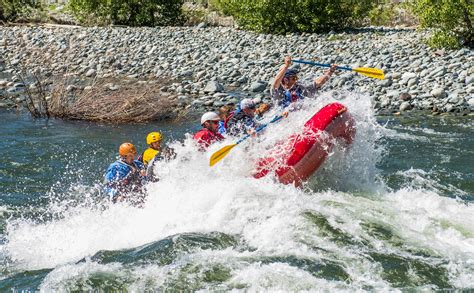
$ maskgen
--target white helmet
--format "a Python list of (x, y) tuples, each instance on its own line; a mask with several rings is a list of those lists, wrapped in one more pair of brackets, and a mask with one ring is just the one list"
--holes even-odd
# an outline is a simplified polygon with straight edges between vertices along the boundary
[(241, 99), (240, 106), (240, 107), (242, 110), (250, 108), (251, 109), (255, 109), (255, 103), (252, 99), (246, 98), (242, 100)]
[(202, 115), (201, 120), (201, 125), (202, 125), (207, 121), (219, 121), (220, 119), (220, 117), (214, 112), (206, 112), (206, 113)]

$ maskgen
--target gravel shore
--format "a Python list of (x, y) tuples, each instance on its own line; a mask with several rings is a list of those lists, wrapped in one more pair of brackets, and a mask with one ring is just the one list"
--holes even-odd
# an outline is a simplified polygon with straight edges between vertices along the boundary
[[(285, 54), (294, 58), (357, 67), (375, 67), (385, 70), (385, 80), (374, 79), (350, 72), (337, 72), (324, 87), (324, 91), (331, 90), (357, 92), (371, 97), (375, 108), (382, 113), (389, 113), (414, 110), (428, 110), (436, 113), (447, 112), (467, 114), (474, 110), (474, 51), (467, 48), (449, 51), (429, 49), (423, 42), (425, 33), (407, 29), (366, 29), (347, 33), (272, 35), (258, 34), (227, 27), (206, 27), (202, 25), (195, 27), (129, 28), (98, 28), (43, 26), (18, 26), (0, 27), (0, 107), (8, 107), (22, 100), (18, 95), (29, 85), (21, 83), (15, 71), (19, 66), (44, 75), (61, 75), (66, 73), (81, 78), (120, 78), (146, 81), (167, 78), (174, 81), (161, 87), (161, 91), (170, 96), (178, 107), (202, 111), (236, 101), (243, 96), (250, 96), (269, 102), (269, 84), (283, 62)], [(300, 78), (304, 82), (322, 74), (324, 69), (302, 64), (300, 68)], [(84, 90), (84, 86), (77, 84), (73, 89)], [(119, 88), (118, 84), (109, 86), (113, 90)]]

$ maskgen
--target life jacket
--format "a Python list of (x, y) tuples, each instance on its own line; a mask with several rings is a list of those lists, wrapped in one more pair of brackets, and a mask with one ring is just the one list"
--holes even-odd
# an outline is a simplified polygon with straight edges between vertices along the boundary
[(304, 99), (303, 92), (302, 88), (296, 84), (295, 86), (290, 89), (285, 89), (284, 92), (284, 98), (280, 103), (281, 106), (286, 107), (290, 105), (291, 103)]
[(109, 195), (110, 199), (114, 200), (118, 196), (125, 193), (136, 192), (141, 192), (142, 183), (146, 179), (139, 172), (144, 169), (144, 165), (140, 161), (134, 160), (133, 166), (126, 163), (120, 160), (118, 160), (111, 164), (108, 169), (105, 176), (105, 180), (106, 184), (105, 189), (106, 193)]
[(247, 129), (252, 128), (256, 128), (256, 123), (253, 117), (246, 115), (242, 110), (238, 109), (234, 112), (233, 112), (227, 122), (227, 127), (226, 129), (228, 134), (236, 136), (240, 135), (245, 133)]
[(224, 137), (218, 132), (215, 133), (210, 130), (206, 128), (202, 128), (201, 130), (196, 133), (193, 137), (194, 141), (195, 139), (201, 147), (203, 149), (205, 149), (210, 145), (216, 141), (219, 141), (224, 139)]
[(230, 119), (234, 116), (235, 112), (236, 111), (234, 111), (230, 113), (228, 117), (224, 120), (224, 128), (227, 129), (228, 127), (228, 123)]
[(150, 147), (147, 149), (146, 149), (140, 157), (141, 157), (141, 159), (140, 161), (144, 163), (146, 166), (159, 152), (159, 151)]

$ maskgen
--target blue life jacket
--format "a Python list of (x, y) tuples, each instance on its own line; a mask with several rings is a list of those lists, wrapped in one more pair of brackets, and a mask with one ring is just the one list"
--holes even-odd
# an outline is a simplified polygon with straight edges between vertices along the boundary
[(134, 166), (129, 165), (121, 160), (119, 159), (113, 163), (109, 166), (105, 175), (105, 182), (106, 184), (105, 191), (109, 197), (113, 200), (122, 193), (136, 191), (141, 188), (143, 181), (145, 178), (141, 176), (140, 171), (145, 169), (144, 164), (138, 160), (134, 160)]
[(280, 100), (279, 106), (284, 107), (282, 108), (288, 107), (291, 103), (304, 99), (303, 93), (302, 95), (303, 90), (300, 86), (296, 86), (291, 89), (288, 89), (284, 90), (284, 98), (281, 102)]
[(219, 121), (218, 124), (218, 132), (223, 135), (226, 134), (226, 130), (225, 123), (224, 121)]

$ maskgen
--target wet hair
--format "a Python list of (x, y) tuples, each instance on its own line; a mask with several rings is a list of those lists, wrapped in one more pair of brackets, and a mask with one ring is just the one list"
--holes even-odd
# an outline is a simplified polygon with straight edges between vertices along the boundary
[(234, 107), (230, 105), (225, 105), (220, 107), (218, 113), (220, 118), (223, 119), (227, 118), (230, 113), (234, 110)]

